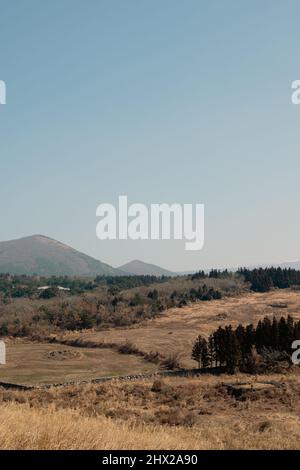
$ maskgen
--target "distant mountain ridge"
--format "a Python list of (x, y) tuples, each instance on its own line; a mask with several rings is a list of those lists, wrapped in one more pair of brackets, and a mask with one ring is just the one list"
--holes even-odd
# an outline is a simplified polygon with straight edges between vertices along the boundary
[(160, 277), (161, 276), (176, 276), (176, 273), (167, 270), (159, 266), (152, 264), (143, 262), (139, 260), (134, 260), (130, 262), (123, 265), (119, 267), (119, 270), (126, 272), (132, 275), (148, 275)]
[(0, 273), (21, 274), (31, 275), (36, 274), (42, 276), (62, 275), (84, 277), (93, 277), (99, 275), (122, 275), (124, 273), (108, 265), (51, 238), (41, 235), (34, 235), (20, 239), (0, 242)]
[[(159, 266), (138, 260), (134, 260), (119, 267), (115, 268), (83, 253), (69, 246), (58, 241), (43, 235), (35, 235), (13, 240), (0, 242), (0, 273), (21, 274), (31, 275), (50, 276), (54, 275), (58, 276), (63, 275), (75, 277), (95, 277), (99, 275), (115, 276), (122, 275), (136, 275), (169, 276), (184, 275), (195, 271), (175, 273)], [(270, 266), (300, 270), (300, 261), (286, 261), (288, 262), (263, 264), (260, 267), (266, 267)], [(249, 266), (249, 270), (260, 266)], [(227, 268), (230, 270), (235, 270), (238, 268)]]

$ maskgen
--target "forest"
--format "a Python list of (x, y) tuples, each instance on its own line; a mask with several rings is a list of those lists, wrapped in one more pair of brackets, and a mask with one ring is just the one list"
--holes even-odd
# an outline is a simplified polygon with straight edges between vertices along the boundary
[(284, 361), (291, 362), (292, 348), (293, 340), (300, 340), (300, 321), (295, 321), (290, 315), (286, 319), (282, 316), (278, 321), (275, 317), (271, 320), (267, 317), (259, 321), (256, 327), (252, 324), (244, 326), (240, 324), (235, 329), (230, 325), (224, 327), (220, 327), (211, 334), (208, 339), (198, 335), (192, 349), (192, 357), (198, 364), (198, 368), (224, 367), (228, 372), (232, 373), (238, 370), (243, 372), (254, 373), (261, 372)]

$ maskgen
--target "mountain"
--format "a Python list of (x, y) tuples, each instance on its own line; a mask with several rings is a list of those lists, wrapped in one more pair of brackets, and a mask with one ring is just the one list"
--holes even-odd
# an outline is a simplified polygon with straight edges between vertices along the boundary
[(126, 272), (132, 275), (151, 275), (159, 277), (160, 276), (174, 276), (177, 274), (172, 272), (158, 266), (140, 261), (141, 260), (134, 260), (130, 262), (119, 267), (119, 270)]
[(25, 274), (30, 275), (35, 274), (43, 276), (62, 275), (85, 277), (101, 275), (116, 275), (125, 274), (118, 270), (89, 256), (82, 253), (60, 242), (42, 235), (35, 235), (15, 240), (0, 242), (0, 273), (21, 274)]

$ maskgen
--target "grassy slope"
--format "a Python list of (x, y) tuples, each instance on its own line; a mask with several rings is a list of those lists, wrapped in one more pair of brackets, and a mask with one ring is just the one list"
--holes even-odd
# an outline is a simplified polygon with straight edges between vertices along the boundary
[[(277, 290), (263, 294), (251, 293), (237, 297), (231, 297), (208, 302), (199, 302), (180, 309), (171, 309), (164, 313), (160, 317), (133, 328), (112, 328), (108, 331), (86, 332), (81, 334), (82, 339), (115, 343), (123, 343), (125, 339), (130, 341), (143, 351), (158, 351), (166, 355), (173, 353), (180, 353), (182, 366), (194, 367), (195, 363), (190, 358), (192, 344), (198, 334), (208, 335), (220, 325), (247, 323), (251, 322), (256, 323), (265, 316), (284, 316), (291, 314), (296, 318), (300, 318), (300, 293), (288, 290)], [(281, 302), (287, 303), (288, 308), (275, 308), (270, 305)]]
[[(127, 339), (134, 344), (142, 351), (157, 351), (167, 356), (173, 353), (180, 353), (180, 364), (188, 368), (196, 366), (190, 357), (192, 344), (195, 338), (199, 334), (207, 335), (220, 325), (252, 322), (256, 323), (266, 315), (271, 316), (275, 315), (280, 316), (290, 314), (296, 318), (300, 318), (300, 293), (289, 290), (277, 290), (263, 294), (252, 293), (236, 297), (231, 297), (209, 302), (201, 302), (179, 309), (170, 309), (157, 318), (137, 325), (131, 328), (113, 328), (102, 331), (91, 331), (69, 333), (64, 336), (71, 338), (79, 338), (84, 341), (89, 339), (95, 342), (124, 343)], [(55, 344), (44, 344), (25, 342), (21, 340), (12, 340), (7, 343), (7, 366), (0, 366), (0, 380), (13, 382), (34, 383), (47, 383), (92, 378), (108, 375), (117, 375), (141, 373), (156, 370), (158, 366), (145, 362), (142, 358), (131, 355), (122, 355), (110, 349), (92, 349), (78, 348), (79, 356), (62, 360), (50, 358), (46, 355), (51, 351), (68, 350), (68, 347)], [(288, 308), (277, 308), (270, 306), (280, 302), (287, 303)]]
[[(100, 449), (134, 449), (141, 448), (164, 449), (251, 449), (300, 449), (300, 402), (299, 398), (300, 370), (296, 366), (292, 372), (258, 377), (241, 375), (216, 377), (207, 375), (197, 378), (172, 378), (164, 380), (160, 390), (152, 390), (153, 381), (125, 382), (116, 381), (98, 385), (74, 386), (24, 392), (0, 391), (0, 448), (77, 449), (81, 448)], [(165, 313), (161, 317), (133, 328), (81, 333), (82, 338), (113, 342), (123, 342), (128, 338), (144, 350), (160, 350), (164, 352), (181, 351), (183, 363), (189, 364), (190, 344), (197, 333), (207, 334), (220, 324), (256, 322), (264, 316), (292, 314), (296, 318), (300, 318), (300, 293), (287, 290), (278, 290), (264, 294), (254, 294), (217, 301), (197, 303), (182, 309), (173, 309)], [(49, 381), (61, 373), (63, 377), (98, 375), (123, 369), (132, 372), (144, 367), (145, 362), (132, 363), (138, 359), (133, 356), (122, 356), (110, 350), (80, 349), (79, 356), (61, 361), (57, 358), (51, 359), (46, 355), (51, 351), (74, 349), (52, 344), (25, 343), (21, 341), (12, 341), (12, 361), (9, 366), (11, 375), (33, 374), (30, 380)], [(240, 401), (229, 395), (224, 384), (239, 381), (248, 381), (256, 386), (257, 380), (275, 380), (284, 385), (281, 389), (267, 387), (252, 398)], [(272, 305), (281, 302), (287, 303), (287, 308), (277, 308)]]
[(274, 375), (263, 378), (285, 382), (285, 390), (267, 390), (257, 395), (254, 400), (239, 401), (229, 395), (222, 384), (238, 380), (255, 382), (256, 377), (238, 376), (206, 377), (191, 379), (168, 379), (163, 382), (163, 388), (158, 391), (152, 391), (152, 380), (139, 383), (108, 383), (99, 385), (50, 389), (46, 391), (20, 392), (0, 391), (0, 448), (5, 449), (185, 449), (300, 449), (299, 395), (300, 375), (296, 372), (289, 375)]

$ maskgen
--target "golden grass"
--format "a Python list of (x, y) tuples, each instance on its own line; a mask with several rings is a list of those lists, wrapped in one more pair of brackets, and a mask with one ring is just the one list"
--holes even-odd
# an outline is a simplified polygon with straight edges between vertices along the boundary
[[(233, 376), (220, 376), (204, 375), (197, 378), (163, 378), (161, 386), (153, 387), (153, 379), (134, 382), (114, 381), (102, 384), (51, 388), (46, 390), (14, 391), (0, 390), (0, 448), (5, 449), (234, 449), (300, 449), (300, 368), (294, 367), (292, 371), (256, 377), (240, 374)], [(123, 343), (128, 339), (144, 351), (159, 351), (165, 355), (176, 352), (181, 352), (183, 365), (190, 366), (195, 365), (190, 359), (191, 344), (197, 334), (207, 335), (220, 325), (256, 322), (265, 316), (278, 316), (290, 314), (300, 319), (300, 293), (289, 290), (277, 290), (264, 294), (249, 294), (238, 297), (194, 304), (182, 309), (172, 309), (164, 313), (158, 318), (132, 328), (117, 328), (104, 331), (91, 331), (67, 335), (84, 340), (114, 343)], [(30, 382), (45, 382), (87, 378), (116, 373), (137, 373), (156, 366), (144, 362), (141, 358), (120, 354), (110, 349), (69, 348), (65, 345), (32, 343), (21, 340), (8, 340), (8, 365), (0, 368), (2, 380), (13, 378), (17, 381)], [(253, 383), (257, 391), (242, 402), (229, 394), (226, 385), (233, 382)], [(77, 350), (76, 354), (59, 361), (59, 354), (49, 359), (49, 351)], [(280, 382), (282, 387), (260, 387), (257, 382), (274, 380)], [(281, 303), (287, 303), (287, 308), (273, 307)]]
[(105, 417), (83, 417), (78, 410), (56, 410), (52, 407), (34, 409), (26, 405), (3, 404), (0, 408), (0, 449), (16, 449), (24, 450), (31, 449), (54, 450), (69, 449), (166, 449), (171, 450), (184, 449), (299, 449), (300, 435), (299, 419), (292, 419), (288, 416), (276, 415), (272, 417), (272, 422), (262, 415), (258, 423), (239, 420), (229, 420), (227, 416), (215, 422), (214, 426), (205, 425), (191, 428), (147, 425), (135, 425), (117, 422)]
[[(226, 297), (220, 300), (194, 303), (182, 308), (174, 308), (165, 312), (159, 317), (134, 327), (124, 328), (113, 328), (103, 331), (92, 331), (80, 333), (82, 340), (88, 340), (112, 343), (123, 343), (126, 339), (136, 345), (140, 350), (148, 352), (157, 351), (166, 356), (173, 353), (180, 353), (181, 365), (188, 368), (196, 366), (190, 357), (193, 342), (198, 334), (207, 336), (219, 326), (223, 326), (230, 323), (236, 326), (240, 323), (244, 324), (252, 322), (255, 324), (265, 316), (286, 316), (290, 314), (296, 319), (300, 319), (300, 292), (287, 290), (276, 290), (265, 293), (249, 293), (234, 297)], [(287, 303), (287, 308), (276, 308), (271, 305)], [(70, 333), (74, 337), (79, 336), (78, 333)]]
[[(172, 378), (161, 380), (161, 387), (153, 387), (153, 381), (125, 382), (117, 381), (95, 385), (72, 386), (22, 392), (0, 390), (0, 448), (5, 449), (209, 449), (300, 449), (299, 391), (300, 377), (297, 370), (285, 375), (276, 374), (257, 377), (240, 374), (236, 376), (208, 376), (196, 378)], [(226, 384), (234, 382), (242, 384), (246, 381), (253, 384), (258, 392), (244, 401), (240, 401), (228, 393)], [(275, 380), (285, 385), (283, 389), (257, 386), (258, 381)]]
[[(198, 334), (207, 336), (220, 325), (257, 322), (265, 316), (278, 316), (291, 314), (296, 319), (300, 319), (300, 292), (287, 290), (276, 290), (266, 293), (254, 293), (244, 294), (237, 297), (229, 297), (209, 302), (200, 302), (189, 305), (181, 309), (174, 308), (164, 312), (157, 318), (129, 328), (112, 328), (100, 331), (89, 330), (82, 332), (72, 332), (61, 335), (65, 338), (72, 339), (79, 338), (82, 342), (87, 341), (122, 344), (127, 340), (133, 344), (140, 350), (148, 353), (152, 351), (161, 353), (165, 357), (179, 353), (180, 365), (189, 368), (195, 367), (195, 362), (190, 358), (193, 341)], [(78, 348), (80, 356), (61, 361), (47, 358), (47, 353), (51, 351), (61, 351), (69, 347), (56, 344), (44, 344), (21, 340), (12, 340), (7, 342), (7, 366), (0, 366), (0, 381), (22, 382), (27, 384), (60, 382), (101, 377), (107, 375), (123, 375), (150, 372), (158, 369), (158, 367), (132, 355), (122, 355), (111, 349), (83, 348)], [(276, 304), (287, 304), (287, 308), (275, 308)]]

